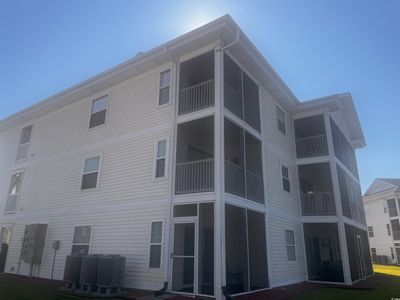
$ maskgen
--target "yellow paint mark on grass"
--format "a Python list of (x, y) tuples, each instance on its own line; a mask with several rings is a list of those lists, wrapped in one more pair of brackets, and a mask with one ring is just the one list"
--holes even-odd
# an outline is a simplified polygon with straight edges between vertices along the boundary
[(375, 273), (381, 273), (391, 275), (400, 276), (400, 267), (398, 266), (394, 266), (378, 265), (374, 264), (373, 267)]

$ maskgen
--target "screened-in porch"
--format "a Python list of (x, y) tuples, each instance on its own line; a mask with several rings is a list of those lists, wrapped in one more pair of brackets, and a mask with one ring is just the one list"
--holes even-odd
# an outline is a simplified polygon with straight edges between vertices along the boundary
[(226, 292), (230, 295), (262, 289), (268, 287), (267, 255), (266, 246), (265, 215), (262, 213), (243, 208), (228, 204), (225, 204), (225, 235), (226, 257)]
[(334, 215), (336, 214), (335, 200), (333, 192), (332, 181), (329, 163), (320, 163), (316, 164), (300, 165), (298, 169), (300, 184), (300, 195), (302, 211), (302, 216), (311, 216)]
[(326, 136), (326, 133), (323, 115), (319, 115), (295, 120), (294, 122), (296, 145), (296, 153), (298, 159), (311, 157), (324, 156), (328, 155), (328, 148)]
[(264, 192), (263, 181), (262, 162), (261, 141), (230, 120), (225, 119), (224, 128), (225, 163), (225, 192), (260, 203), (264, 203)]
[(338, 228), (336, 223), (304, 223), (304, 230), (308, 276), (309, 280), (333, 282), (344, 282), (339, 238), (338, 233)]
[(214, 106), (214, 52), (212, 51), (184, 62), (180, 64), (180, 73), (179, 87), (180, 85), (179, 99), (178, 114), (182, 115), (203, 109)]
[(180, 124), (179, 123), (177, 130), (176, 164), (175, 185), (175, 194), (181, 194), (205, 192), (214, 191), (214, 117), (207, 117)]
[(368, 236), (366, 231), (347, 224), (345, 224), (345, 229), (350, 268), (351, 278), (353, 282), (360, 279), (364, 279), (368, 276), (373, 274), (372, 263), (368, 238)]

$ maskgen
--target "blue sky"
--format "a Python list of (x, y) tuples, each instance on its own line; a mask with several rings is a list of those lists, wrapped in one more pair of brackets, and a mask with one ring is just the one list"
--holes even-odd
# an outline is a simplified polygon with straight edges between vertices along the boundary
[(363, 192), (375, 177), (400, 177), (400, 59), (400, 1), (394, 0), (356, 0), (330, 1), (326, 0), (226, 1), (171, 1), (79, 0), (40, 1), (0, 0), (0, 78), (1, 100), (0, 119), (128, 59), (138, 52), (147, 50), (227, 13), (231, 15), (301, 101), (340, 92), (351, 92), (362, 124), (368, 146), (357, 153)]

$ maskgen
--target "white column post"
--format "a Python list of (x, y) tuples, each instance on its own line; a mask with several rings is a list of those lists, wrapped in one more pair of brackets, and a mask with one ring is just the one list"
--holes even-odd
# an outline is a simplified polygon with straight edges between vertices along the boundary
[(337, 169), (336, 160), (334, 152), (334, 148), (331, 128), (330, 123), (330, 117), (328, 112), (324, 112), (324, 120), (329, 154), (329, 158), (333, 191), (335, 202), (336, 211), (338, 222), (338, 232), (340, 245), (342, 264), (343, 273), (344, 277), (344, 283), (348, 285), (352, 284), (347, 244), (346, 235), (341, 202), (340, 188), (339, 185)]
[(215, 132), (214, 139), (215, 147), (215, 193), (216, 197), (214, 219), (215, 217), (215, 230), (215, 257), (214, 270), (215, 280), (214, 295), (217, 300), (223, 299), (222, 286), (225, 285), (225, 233), (224, 203), (224, 125), (223, 82), (223, 55), (222, 42), (219, 42), (215, 48), (215, 76), (214, 80), (215, 88), (215, 114), (214, 118)]

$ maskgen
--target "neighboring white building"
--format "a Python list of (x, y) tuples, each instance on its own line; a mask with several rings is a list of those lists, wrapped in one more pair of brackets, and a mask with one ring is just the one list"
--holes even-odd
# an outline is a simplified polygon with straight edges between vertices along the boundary
[[(0, 206), (5, 210), (0, 216), (4, 244), (9, 245), (4, 272), (49, 278), (62, 279), (66, 256), (72, 252), (109, 253), (122, 254), (127, 258), (125, 286), (157, 290), (167, 281), (169, 291), (222, 297), (222, 286), (230, 294), (238, 294), (307, 280), (350, 283), (372, 274), (365, 220), (354, 149), (365, 146), (364, 136), (350, 94), (339, 94), (300, 103), (231, 17), (227, 15), (152, 50), (139, 54), (130, 60), (11, 116), (0, 122)], [(31, 266), (20, 259), (25, 224), (48, 223), (47, 235), (41, 264)], [(61, 242), (52, 271), (54, 252), (52, 245), (57, 239)]]
[(364, 195), (363, 198), (368, 229), (369, 239), (371, 249), (372, 259), (374, 263), (379, 263), (400, 264), (400, 224), (399, 220), (400, 214), (400, 179), (376, 178), (373, 182)]

